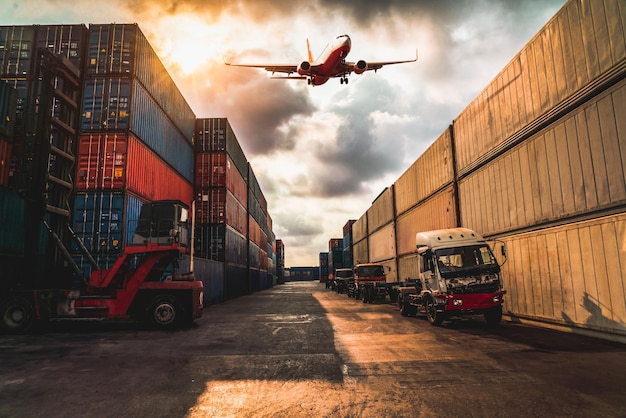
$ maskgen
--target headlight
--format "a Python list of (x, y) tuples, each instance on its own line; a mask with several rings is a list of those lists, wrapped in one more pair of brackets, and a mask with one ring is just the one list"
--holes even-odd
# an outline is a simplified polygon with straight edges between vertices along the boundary
[(456, 306), (461, 306), (463, 304), (463, 300), (461, 299), (453, 299), (453, 305)]
[(493, 300), (493, 303), (500, 303), (502, 300), (502, 296), (500, 295), (496, 295), (498, 296), (494, 296), (492, 300)]

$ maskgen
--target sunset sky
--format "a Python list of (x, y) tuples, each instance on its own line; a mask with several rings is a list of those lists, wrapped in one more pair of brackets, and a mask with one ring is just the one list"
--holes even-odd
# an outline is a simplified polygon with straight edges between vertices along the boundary
[[(124, 0), (0, 0), (0, 25), (102, 23), (138, 23), (198, 117), (224, 117), (228, 118), (265, 194), (276, 237), (285, 241), (286, 266), (317, 266), (319, 253), (327, 251), (330, 238), (341, 238), (343, 225), (350, 219), (359, 219), (383, 189), (391, 185), (424, 151), (537, 32), (565, 4), (565, 0), (387, 0), (381, 1), (273, 0)], [(226, 67), (223, 61), (297, 64), (306, 58), (307, 37), (315, 58), (332, 38), (347, 33), (352, 39), (352, 50), (347, 60), (379, 61), (413, 59), (418, 48), (418, 62), (385, 67), (377, 72), (351, 76), (347, 86), (334, 79), (321, 86), (309, 87), (303, 80), (273, 80), (261, 69)]]

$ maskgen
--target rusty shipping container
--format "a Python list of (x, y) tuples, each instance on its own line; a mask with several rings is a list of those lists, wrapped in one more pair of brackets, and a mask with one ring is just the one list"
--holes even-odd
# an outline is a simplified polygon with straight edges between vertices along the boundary
[(394, 183), (395, 216), (397, 217), (418, 204), (442, 188), (452, 183), (454, 179), (452, 144), (452, 136), (451, 129), (447, 128), (431, 145)]
[(248, 163), (237, 138), (230, 124), (226, 118), (198, 118), (195, 123), (195, 153), (224, 151), (228, 154), (243, 177), (247, 182), (248, 176)]
[(578, 101), (595, 90), (601, 90), (622, 77), (626, 69), (626, 26), (624, 22), (624, 6), (621, 1), (609, 0), (588, 1), (570, 0), (528, 43), (454, 121), (456, 149), (459, 173), (463, 174), (479, 165), (482, 160), (491, 158), (561, 113), (565, 112)]
[(575, 216), (620, 207), (626, 202), (626, 110), (626, 81), (623, 80), (544, 129), (459, 182), (459, 192), (463, 225), (487, 235), (491, 235)]
[(425, 231), (457, 227), (456, 220), (456, 205), (453, 185), (448, 187), (397, 218), (396, 223), (397, 255), (401, 256), (409, 254), (416, 253), (416, 244), (415, 239), (416, 233)]
[(245, 208), (233, 195), (227, 188), (196, 188), (195, 205), (195, 216), (196, 224), (200, 225), (205, 224), (228, 224), (244, 236), (248, 235), (248, 215)]
[(76, 188), (80, 191), (129, 191), (146, 200), (179, 200), (189, 205), (193, 199), (193, 185), (180, 175), (161, 158), (148, 148), (131, 133), (90, 133), (81, 135), (79, 140), (76, 175)]
[(193, 147), (191, 143), (191, 136), (186, 137), (173, 122), (161, 106), (136, 79), (116, 76), (107, 77), (93, 77), (86, 79), (84, 85), (81, 130), (83, 134), (94, 132), (131, 132), (190, 182), (194, 181), (193, 172)]
[[(195, 115), (145, 36), (136, 24), (90, 24), (89, 29), (89, 37), (86, 68), (86, 78), (91, 79), (117, 79), (121, 77), (137, 81), (163, 112), (173, 123), (187, 141), (191, 143), (194, 133)], [(106, 105), (118, 105), (114, 102), (105, 102)], [(144, 139), (142, 133), (136, 132), (140, 138)], [(116, 95), (110, 95), (114, 99)]]
[(195, 187), (203, 189), (214, 187), (226, 187), (245, 209), (247, 208), (247, 193), (248, 193), (246, 181), (239, 171), (236, 168), (231, 158), (227, 153), (220, 151), (208, 152), (197, 153), (195, 157)]
[(626, 213), (604, 217), (502, 238), (507, 247), (508, 260), (503, 266), (504, 285), (508, 292), (504, 309), (519, 317), (548, 321), (570, 327), (576, 327), (612, 333), (626, 335), (623, 325), (626, 321), (626, 292), (624, 285), (626, 278), (623, 262), (626, 258)]
[(393, 186), (384, 189), (373, 202), (371, 206), (367, 209), (366, 214), (368, 223), (367, 227), (368, 235), (372, 234), (378, 229), (392, 221), (394, 217), (394, 205), (393, 198), (394, 200)]
[(267, 234), (263, 230), (259, 224), (249, 215), (248, 222), (249, 234), (248, 236), (249, 240), (257, 245), (261, 249), (266, 249), (268, 243)]

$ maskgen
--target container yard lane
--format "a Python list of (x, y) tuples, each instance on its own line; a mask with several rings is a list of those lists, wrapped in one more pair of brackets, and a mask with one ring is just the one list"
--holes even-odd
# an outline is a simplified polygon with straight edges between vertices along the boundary
[(489, 328), (483, 319), (465, 319), (434, 328), (424, 318), (402, 318), (396, 305), (378, 300), (370, 305), (334, 292), (315, 282), (292, 282), (206, 308), (204, 316), (189, 328), (168, 333), (148, 330), (126, 324), (86, 323), (58, 324), (28, 335), (0, 336), (0, 417), (75, 416), (192, 417), (419, 417), (456, 416), (493, 417), (626, 417), (626, 345), (505, 322), (498, 328)]

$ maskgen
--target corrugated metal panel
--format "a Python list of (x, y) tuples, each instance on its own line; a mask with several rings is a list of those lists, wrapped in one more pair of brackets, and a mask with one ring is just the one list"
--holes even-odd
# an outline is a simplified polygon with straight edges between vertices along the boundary
[(396, 254), (395, 231), (395, 225), (393, 222), (381, 228), (376, 232), (370, 235), (368, 239), (369, 253), (369, 262), (377, 262), (394, 258)]
[(369, 261), (368, 239), (365, 239), (353, 244), (353, 264), (364, 263), (370, 262)]
[(573, 97), (590, 84), (604, 78), (617, 77), (625, 71), (626, 45), (626, 27), (623, 17), (625, 7), (615, 0), (603, 0), (588, 2), (579, 0), (568, 2), (494, 79), (483, 91), (455, 120), (455, 136), (458, 166), (459, 171), (500, 145), (517, 132), (561, 103)]
[(0, 186), (9, 186), (9, 172), (11, 156), (12, 154), (13, 144), (1, 138), (0, 139)]
[(214, 224), (223, 223), (228, 224), (244, 236), (248, 236), (248, 215), (245, 208), (241, 204), (226, 188), (211, 188), (207, 189), (196, 189), (196, 224)]
[[(141, 207), (145, 201), (129, 193), (97, 192), (88, 192), (75, 195), (73, 210), (73, 228), (77, 235), (83, 242), (88, 251), (92, 253), (116, 253), (122, 250), (127, 243), (131, 242), (135, 231)], [(79, 253), (78, 247), (73, 243), (72, 252)]]
[(190, 142), (191, 138), (184, 137), (164, 112), (143, 87), (134, 79), (118, 77), (88, 78), (85, 83), (81, 124), (82, 133), (130, 130), (143, 142), (188, 180), (193, 182), (193, 148)]
[(248, 193), (248, 205), (247, 207), (248, 211), (252, 217), (259, 225), (263, 231), (267, 231), (267, 214), (265, 213), (256, 197), (251, 193)]
[(248, 248), (248, 258), (249, 268), (260, 269), (261, 263), (261, 249), (257, 245), (250, 241)]
[[(221, 262), (194, 257), (194, 273), (196, 280), (202, 281), (203, 285), (204, 303), (208, 305), (224, 301), (224, 282), (225, 272), (224, 263)], [(185, 267), (188, 271), (189, 258), (184, 258), (181, 263), (181, 271), (185, 271)]]
[(396, 223), (396, 234), (398, 250), (397, 251), (398, 255), (410, 254), (416, 252), (416, 246), (415, 235), (419, 232), (439, 229), (456, 227), (456, 207), (453, 186), (449, 186), (431, 198), (397, 218)]
[(16, 191), (0, 186), (0, 253), (6, 255), (11, 254), (22, 255), (24, 252), (24, 238), (25, 204), (24, 200)]
[(416, 254), (402, 257), (398, 257), (398, 281), (404, 282), (410, 279), (419, 279), (419, 269), (418, 258)]
[(258, 223), (251, 217), (248, 218), (249, 226), (249, 234), (248, 236), (249, 240), (253, 242), (262, 249), (267, 247), (268, 242), (267, 240), (267, 236)]
[(36, 26), (0, 26), (0, 75), (13, 77), (22, 76), (29, 76), (31, 73), (32, 60), (34, 52), (33, 48), (35, 43)]
[(368, 236), (384, 225), (392, 221), (394, 217), (393, 202), (393, 186), (389, 188), (386, 188), (377, 198), (367, 210), (368, 230)]
[(358, 242), (366, 238), (368, 234), (367, 223), (367, 211), (354, 223), (352, 228), (353, 234), (353, 242)]
[(225, 281), (225, 295), (226, 299), (232, 299), (249, 293), (249, 273), (247, 267), (231, 263), (225, 263), (226, 274)]
[(536, 319), (553, 321), (568, 326), (578, 326), (584, 328), (626, 334), (626, 291), (624, 285), (626, 278), (624, 263), (626, 259), (626, 213), (620, 214), (519, 235), (510, 236), (503, 239), (507, 247), (508, 260), (503, 266), (504, 285), (508, 292), (505, 301), (505, 309), (512, 313)]
[(76, 188), (81, 191), (130, 191), (147, 200), (179, 200), (189, 205), (193, 197), (193, 188), (190, 182), (181, 176), (131, 134), (123, 133), (94, 133), (82, 135), (79, 140), (77, 163)]
[(11, 142), (13, 142), (14, 130), (15, 129), (17, 105), (17, 91), (10, 85), (7, 82), (0, 80), (0, 140)]
[(353, 225), (356, 221), (357, 220), (348, 220), (344, 226), (343, 227), (343, 235), (346, 236), (352, 233), (352, 229)]
[(459, 194), (462, 225), (487, 235), (507, 231), (621, 205), (626, 201), (626, 139), (626, 81), (622, 81), (607, 91), (593, 99), (459, 182)]
[(452, 182), (454, 177), (451, 137), (450, 129), (446, 129), (437, 139), (394, 183), (395, 215), (398, 216), (428, 197), (438, 190)]
[(194, 132), (195, 115), (165, 68), (141, 31), (136, 24), (106, 24), (104, 25), (90, 25), (87, 66), (87, 75), (91, 77), (112, 76), (130, 76), (137, 79), (182, 134), (191, 143)]
[(37, 32), (35, 48), (46, 48), (58, 56), (62, 56), (71, 62), (82, 74), (85, 62), (85, 53), (88, 41), (88, 29), (84, 24), (77, 25), (47, 25), (37, 26)]
[(234, 165), (232, 160), (229, 155), (221, 151), (209, 152), (197, 153), (195, 159), (195, 188), (222, 187), (226, 187), (246, 209), (247, 205), (247, 186), (246, 181)]
[(248, 252), (248, 239), (228, 225), (224, 224), (210, 225), (205, 225), (197, 226), (195, 237), (196, 239), (196, 253), (199, 257), (217, 261), (241, 264), (245, 266), (247, 262)]
[(233, 161), (246, 181), (248, 177), (248, 163), (239, 143), (230, 124), (226, 118), (202, 118), (196, 120), (196, 127), (195, 148), (196, 152), (226, 151)]

